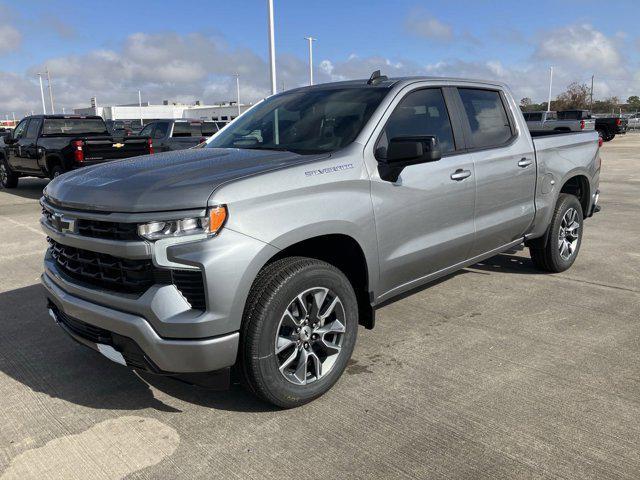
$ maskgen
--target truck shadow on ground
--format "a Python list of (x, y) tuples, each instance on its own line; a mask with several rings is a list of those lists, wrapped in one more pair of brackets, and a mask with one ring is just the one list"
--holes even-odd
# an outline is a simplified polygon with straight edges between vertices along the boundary
[(271, 411), (275, 408), (260, 401), (239, 387), (233, 387), (227, 391), (214, 391), (191, 385), (168, 378), (145, 374), (138, 374), (103, 357), (99, 354), (74, 342), (55, 324), (47, 314), (44, 288), (37, 284), (0, 294), (0, 372), (34, 391), (75, 404), (97, 409), (122, 410), (138, 410), (150, 408), (166, 412), (181, 412), (180, 407), (171, 406), (156, 398), (150, 385), (176, 399), (184, 402), (216, 409), (249, 412)]
[(19, 187), (10, 189), (0, 187), (0, 192), (27, 199), (40, 199), (43, 194), (43, 190), (50, 181), (46, 179), (30, 178), (20, 178), (18, 186)]
[[(35, 391), (76, 404), (98, 409), (121, 410), (136, 410), (150, 408), (167, 412), (180, 412), (179, 408), (167, 404), (155, 397), (154, 388), (175, 399), (188, 403), (223, 410), (250, 412), (272, 411), (277, 409), (258, 400), (237, 385), (226, 391), (216, 391), (187, 384), (171, 378), (142, 373), (138, 374), (122, 366), (113, 363), (95, 352), (72, 341), (47, 315), (45, 290), (38, 284), (0, 294), (0, 371), (9, 377)], [(446, 281), (456, 275), (468, 273), (485, 274), (492, 272), (524, 274), (538, 274), (529, 258), (515, 255), (519, 250), (513, 250), (489, 259), (436, 281), (393, 300), (398, 301), (416, 292)]]

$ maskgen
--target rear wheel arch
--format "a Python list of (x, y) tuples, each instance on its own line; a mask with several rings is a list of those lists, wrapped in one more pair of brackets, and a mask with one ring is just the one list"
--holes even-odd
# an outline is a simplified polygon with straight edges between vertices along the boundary
[(45, 164), (48, 172), (49, 171), (50, 172), (54, 166), (58, 165), (62, 167), (64, 170), (64, 163), (62, 157), (56, 154), (50, 154), (45, 157)]
[(587, 216), (591, 198), (590, 183), (587, 177), (582, 174), (577, 174), (565, 180), (561, 188), (559, 193), (565, 193), (573, 195), (577, 197), (582, 207), (583, 214)]

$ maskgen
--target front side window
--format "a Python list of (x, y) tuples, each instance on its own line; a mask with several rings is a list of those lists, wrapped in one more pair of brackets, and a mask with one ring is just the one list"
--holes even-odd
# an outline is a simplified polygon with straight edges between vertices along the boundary
[(512, 131), (506, 111), (499, 92), (490, 90), (459, 88), (458, 90), (462, 101), (471, 132), (471, 143), (474, 148), (483, 148), (499, 146), (504, 144), (510, 140), (512, 136)]
[(343, 88), (307, 89), (283, 93), (269, 98), (254, 107), (223, 130), (206, 146), (210, 148), (234, 148), (276, 150), (287, 150), (302, 154), (330, 152), (343, 148), (353, 142), (382, 100), (388, 92), (388, 87), (347, 87)]
[(152, 131), (155, 126), (154, 124), (149, 124), (142, 129), (139, 134), (141, 136), (150, 136), (152, 135)]
[(28, 119), (26, 119), (21, 121), (15, 129), (13, 134), (13, 138), (17, 139), (22, 138), (23, 135), (27, 124), (28, 123)]
[(436, 136), (442, 153), (447, 153), (455, 150), (455, 145), (452, 127), (443, 95), (440, 88), (430, 88), (412, 92), (405, 96), (392, 113), (378, 142), (376, 150), (380, 156), (385, 157), (389, 141), (395, 137), (410, 136)]

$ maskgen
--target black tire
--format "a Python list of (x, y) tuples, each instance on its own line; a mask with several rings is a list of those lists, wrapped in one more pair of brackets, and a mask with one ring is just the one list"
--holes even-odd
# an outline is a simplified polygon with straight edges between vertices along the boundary
[[(356, 341), (358, 325), (358, 309), (356, 297), (352, 285), (341, 271), (326, 262), (304, 257), (287, 257), (274, 262), (263, 269), (254, 282), (244, 314), (239, 355), (239, 364), (244, 383), (259, 398), (282, 408), (293, 408), (312, 401), (327, 392), (341, 376), (353, 351)], [(341, 335), (340, 349), (333, 364), (328, 369), (327, 373), (316, 378), (312, 371), (305, 375), (305, 383), (311, 374), (311, 381), (303, 385), (292, 383), (279, 369), (283, 357), (289, 357), (289, 352), (300, 355), (305, 344), (296, 345), (277, 356), (274, 343), (281, 330), (281, 319), (296, 297), (302, 293), (317, 287), (325, 288), (340, 298), (345, 330)], [(311, 351), (322, 346), (318, 341), (315, 346), (309, 341)]]
[(13, 172), (4, 158), (0, 156), (0, 186), (7, 189), (16, 188), (18, 185), (19, 180), (19, 176), (17, 173)]
[(56, 178), (58, 176), (64, 173), (62, 166), (58, 165), (54, 165), (50, 171), (50, 179), (52, 180)]
[[(584, 224), (584, 219), (582, 207), (577, 197), (569, 194), (561, 193), (558, 199), (547, 234), (547, 239), (545, 247), (538, 247), (530, 246), (529, 249), (532, 260), (537, 269), (548, 272), (557, 273), (564, 271), (571, 267), (578, 255), (583, 234)], [(579, 225), (577, 231), (575, 244), (573, 248), (566, 250), (564, 256), (561, 252), (561, 241), (575, 238), (561, 233), (563, 226), (563, 220), (572, 208), (576, 213), (575, 218)], [(571, 252), (566, 256), (569, 251)]]

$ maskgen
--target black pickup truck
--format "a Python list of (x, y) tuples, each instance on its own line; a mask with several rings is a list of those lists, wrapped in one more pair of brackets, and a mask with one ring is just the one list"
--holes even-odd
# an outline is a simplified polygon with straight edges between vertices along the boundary
[(23, 118), (12, 133), (5, 135), (0, 145), (0, 183), (5, 188), (17, 188), (19, 178), (23, 176), (31, 176), (43, 178), (53, 178), (65, 172), (81, 167), (118, 159), (153, 153), (153, 145), (150, 138), (129, 136), (116, 142), (110, 134), (103, 119), (98, 116), (54, 115), (36, 115)]
[(216, 133), (225, 126), (227, 122), (221, 122), (194, 120), (176, 120), (169, 119), (165, 120), (157, 120), (146, 125), (138, 135), (151, 138), (156, 151), (160, 152), (187, 149), (195, 146), (203, 142), (209, 137)]
[(610, 116), (606, 117), (596, 117), (596, 125), (595, 127), (604, 141), (610, 141), (617, 135), (627, 134), (626, 133), (628, 126), (628, 119), (617, 116)]

